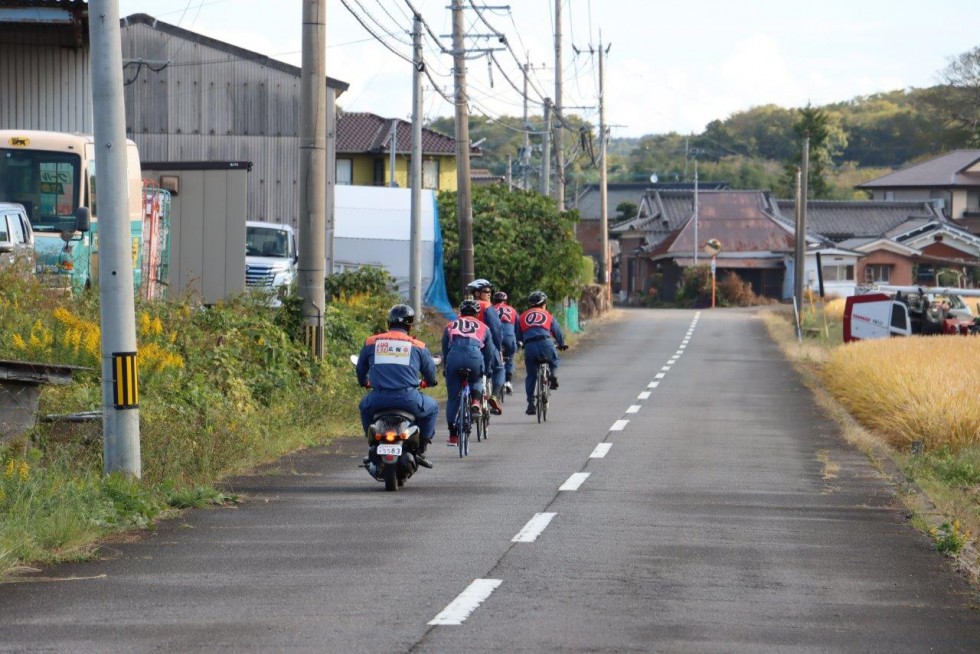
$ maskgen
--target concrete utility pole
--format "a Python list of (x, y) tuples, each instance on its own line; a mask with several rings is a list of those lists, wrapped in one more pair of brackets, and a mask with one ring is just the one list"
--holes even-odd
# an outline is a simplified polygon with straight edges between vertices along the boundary
[(422, 74), (424, 70), (422, 43), (422, 15), (413, 11), (413, 99), (410, 185), (411, 189), (410, 258), (409, 300), (418, 317), (422, 317), (422, 285), (421, 264), (422, 249), (421, 230), (422, 149), (423, 100), (422, 95)]
[(698, 186), (699, 182), (698, 163), (697, 155), (699, 152), (695, 154), (694, 163), (694, 182), (693, 207), (694, 231), (693, 236), (694, 240), (693, 257), (693, 264), (695, 268), (698, 264), (699, 244), (698, 226), (699, 220), (699, 203)]
[(318, 360), (323, 358), (323, 314), (325, 305), (326, 203), (327, 154), (326, 147), (327, 125), (326, 70), (326, 0), (303, 0), (300, 129), (300, 197), (298, 290), (303, 302), (303, 318), (308, 346), (312, 357)]
[(389, 180), (388, 187), (399, 187), (396, 178), (396, 166), (397, 144), (397, 135), (398, 119), (392, 119), (389, 135)]
[(128, 207), (127, 142), (125, 133), (120, 22), (117, 0), (91, 0), (89, 5), (94, 139), (96, 168), (99, 172), (100, 321), (101, 325), (104, 473), (120, 472), (137, 478), (141, 476), (140, 429), (139, 424), (137, 350), (132, 253)]
[(601, 201), (600, 228), (601, 255), (599, 272), (600, 281), (603, 285), (607, 299), (611, 300), (611, 283), (609, 253), (608, 201), (606, 133), (604, 91), (604, 51), (600, 42), (599, 51), (599, 96), (600, 150), (600, 197)]
[(457, 164), (457, 213), (460, 249), (461, 292), (474, 278), (474, 252), (472, 222), (471, 180), (470, 169), (470, 145), (466, 86), (465, 51), (463, 43), (464, 29), (462, 0), (452, 0), (453, 29), (452, 34), (454, 65), (455, 95), (455, 129)]
[(799, 195), (797, 205), (794, 281), (794, 291), (798, 310), (802, 313), (803, 305), (805, 270), (806, 236), (806, 212), (808, 189), (809, 133), (805, 131), (803, 139), (801, 165), (799, 176)]
[(550, 140), (551, 124), (551, 98), (544, 98), (544, 124), (542, 132), (542, 159), (541, 168), (540, 191), (543, 196), (550, 196), (550, 180), (551, 146)]
[(530, 152), (531, 148), (530, 143), (530, 128), (528, 120), (528, 79), (530, 67), (529, 61), (524, 66), (523, 95), (523, 145), (521, 157), (522, 188), (529, 191)]
[(563, 140), (562, 89), (562, 47), (561, 42), (562, 36), (561, 13), (562, 0), (555, 0), (555, 102), (554, 107), (557, 128), (554, 135), (555, 163), (555, 197), (559, 211), (565, 211), (565, 186)]

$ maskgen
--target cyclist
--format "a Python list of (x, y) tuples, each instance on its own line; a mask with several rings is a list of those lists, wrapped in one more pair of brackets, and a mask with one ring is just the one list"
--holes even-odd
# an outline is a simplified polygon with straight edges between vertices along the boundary
[(466, 290), (479, 302), (480, 310), (476, 317), (489, 327), (494, 345), (498, 353), (497, 357), (487, 370), (492, 382), (492, 389), (488, 398), (492, 414), (499, 415), (503, 412), (497, 398), (502, 391), (505, 379), (503, 359), (500, 355), (502, 348), (502, 328), (499, 316), (493, 308), (490, 301), (493, 287), (490, 281), (480, 278), (467, 285)]
[(462, 383), (458, 370), (469, 369), (468, 382), (471, 388), (471, 406), (469, 410), (474, 413), (480, 413), (483, 390), (482, 377), (485, 369), (489, 369), (497, 355), (493, 343), (488, 326), (476, 318), (480, 308), (477, 300), (467, 299), (460, 304), (458, 317), (447, 325), (442, 337), (442, 352), (445, 363), (445, 372), (447, 384), (447, 419), (449, 431), (448, 446), (458, 446), (458, 434), (456, 419), (460, 406), (460, 394)]
[(526, 415), (534, 415), (536, 411), (534, 396), (537, 373), (539, 365), (538, 360), (544, 358), (551, 366), (550, 389), (558, 389), (558, 379), (556, 373), (559, 365), (559, 361), (553, 338), (557, 343), (557, 348), (561, 350), (567, 349), (561, 327), (546, 307), (547, 297), (543, 291), (534, 291), (526, 298), (530, 308), (521, 314), (516, 326), (516, 341), (525, 349), (525, 362), (527, 374), (525, 381), (525, 387), (528, 404)]
[(504, 391), (508, 394), (513, 393), (512, 382), (514, 367), (514, 358), (517, 348), (515, 326), (518, 316), (517, 311), (507, 303), (508, 299), (507, 292), (497, 291), (492, 295), (492, 304), (499, 316), (502, 327), (502, 340), (501, 353), (503, 358), (505, 374)]
[(434, 359), (424, 343), (410, 336), (415, 317), (413, 308), (404, 304), (396, 304), (390, 309), (387, 320), (388, 331), (368, 337), (359, 355), (356, 370), (358, 383), (362, 386), (370, 386), (371, 392), (364, 396), (359, 406), (362, 425), (366, 436), (373, 415), (386, 409), (399, 409), (415, 414), (420, 433), (420, 443), (416, 456), (421, 466), (432, 468), (431, 464), (424, 456), (427, 447), (434, 437), (438, 413), (438, 405), (434, 399), (419, 391), (419, 376), (431, 387), (438, 384)]

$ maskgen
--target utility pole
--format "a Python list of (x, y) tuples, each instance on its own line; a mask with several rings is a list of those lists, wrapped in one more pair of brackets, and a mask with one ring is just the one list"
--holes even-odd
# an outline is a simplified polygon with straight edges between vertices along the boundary
[(561, 40), (562, 36), (561, 13), (562, 0), (555, 0), (555, 104), (554, 108), (556, 119), (557, 128), (554, 135), (555, 163), (556, 172), (555, 181), (555, 197), (559, 211), (565, 211), (565, 177), (564, 172), (562, 94), (562, 51)]
[(599, 50), (599, 111), (600, 133), (600, 195), (601, 203), (600, 223), (601, 243), (600, 280), (603, 285), (607, 300), (611, 300), (611, 283), (609, 253), (608, 203), (607, 164), (607, 129), (605, 121), (604, 78), (604, 51), (600, 41)]
[(550, 172), (551, 146), (550, 142), (551, 124), (551, 98), (544, 98), (544, 124), (542, 132), (542, 159), (541, 168), (540, 191), (543, 196), (550, 196)]
[(323, 359), (323, 314), (325, 305), (326, 193), (327, 160), (326, 143), (327, 130), (326, 65), (326, 0), (303, 0), (300, 129), (300, 197), (298, 290), (301, 297), (306, 339), (311, 356), (317, 360)]
[(391, 126), (389, 132), (389, 187), (397, 187), (396, 174), (397, 135), (398, 119), (396, 118), (391, 120)]
[(127, 167), (127, 147), (123, 93), (120, 21), (117, 0), (91, 0), (89, 8), (94, 139), (96, 168), (99, 172), (100, 320), (101, 324), (104, 474), (120, 472), (138, 479), (141, 475), (141, 460), (138, 401), (138, 379), (133, 270), (128, 210)]
[(699, 181), (697, 152), (694, 159), (694, 184), (693, 205), (694, 213), (693, 217), (694, 221), (694, 233), (693, 264), (696, 269), (698, 262), (699, 238), (698, 232), (699, 224), (699, 200), (698, 187)]
[(421, 199), (422, 177), (422, 126), (423, 116), (422, 75), (424, 68), (422, 45), (422, 15), (414, 11), (413, 30), (413, 100), (410, 185), (411, 189), (410, 205), (411, 213), (410, 242), (410, 259), (409, 300), (417, 316), (421, 316), (422, 309), (421, 268), (422, 245), (421, 238)]
[(799, 198), (797, 206), (797, 216), (795, 254), (796, 261), (794, 271), (794, 288), (798, 311), (802, 312), (804, 291), (806, 242), (806, 214), (808, 187), (809, 131), (805, 131), (803, 137), (799, 189)]
[(461, 291), (474, 279), (474, 252), (472, 222), (471, 182), (470, 173), (470, 146), (466, 84), (465, 53), (463, 42), (464, 29), (462, 0), (452, 0), (453, 29), (452, 34), (454, 65), (455, 95), (455, 129), (457, 164), (457, 214), (460, 250)]
[(529, 190), (530, 150), (530, 128), (528, 120), (528, 81), (530, 66), (529, 61), (524, 64), (523, 97), (523, 146), (521, 158), (522, 186), (524, 190)]

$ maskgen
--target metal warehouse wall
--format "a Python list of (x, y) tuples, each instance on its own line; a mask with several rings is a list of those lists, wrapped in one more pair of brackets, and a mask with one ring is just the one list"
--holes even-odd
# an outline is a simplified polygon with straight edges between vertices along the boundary
[[(299, 125), (301, 86), (299, 69), (223, 44), (214, 45), (160, 30), (146, 23), (134, 22), (122, 27), (123, 60), (144, 60), (125, 67), (127, 135), (138, 144), (143, 161), (185, 161), (248, 160), (253, 164), (248, 192), (248, 219), (284, 223), (298, 227), (299, 203)], [(328, 116), (335, 115), (334, 89), (328, 88)]]
[(65, 47), (62, 37), (39, 30), (25, 30), (21, 32), (6, 30), (0, 42), (0, 128), (27, 129), (91, 133), (93, 128), (91, 82), (88, 48)]

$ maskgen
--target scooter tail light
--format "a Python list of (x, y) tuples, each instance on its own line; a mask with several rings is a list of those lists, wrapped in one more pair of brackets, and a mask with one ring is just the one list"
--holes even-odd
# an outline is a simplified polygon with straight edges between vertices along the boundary
[(395, 441), (397, 436), (397, 433), (393, 431), (388, 431), (385, 435), (385, 440), (390, 443)]

